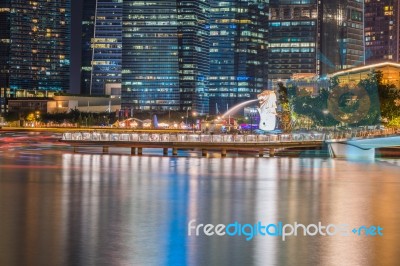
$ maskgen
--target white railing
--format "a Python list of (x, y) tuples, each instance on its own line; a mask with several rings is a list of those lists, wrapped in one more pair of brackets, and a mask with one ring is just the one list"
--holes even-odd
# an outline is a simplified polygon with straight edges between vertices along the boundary
[(386, 129), (379, 129), (369, 130), (361, 129), (357, 130), (357, 129), (343, 131), (333, 132), (326, 133), (325, 136), (326, 140), (336, 140), (349, 139), (364, 138), (362, 139), (368, 138), (372, 138), (381, 137), (398, 134), (400, 133), (397, 129), (388, 128)]
[(221, 143), (262, 143), (285, 142), (294, 142), (317, 141), (362, 138), (372, 138), (397, 134), (400, 133), (398, 130), (392, 129), (378, 129), (374, 130), (353, 130), (333, 132), (323, 133), (295, 133), (287, 134), (251, 135), (214, 134), (210, 134), (158, 133), (128, 133), (92, 132), (68, 132), (63, 134), (62, 140), (69, 141), (101, 141), (116, 142), (120, 141), (127, 142), (186, 142)]
[(325, 134), (321, 133), (300, 133), (286, 134), (264, 135), (232, 135), (226, 134), (222, 135), (214, 134), (174, 134), (142, 133), (118, 133), (96, 132), (69, 132), (62, 135), (62, 140), (69, 141), (94, 141), (123, 142), (185, 142), (218, 143), (262, 143), (285, 142), (321, 141), (325, 140)]

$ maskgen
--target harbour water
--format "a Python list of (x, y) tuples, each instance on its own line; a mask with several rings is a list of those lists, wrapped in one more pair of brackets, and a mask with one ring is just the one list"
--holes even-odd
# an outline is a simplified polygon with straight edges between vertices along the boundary
[[(180, 153), (178, 157), (164, 157), (155, 150), (144, 156), (130, 156), (128, 150), (123, 154), (101, 155), (95, 149), (74, 155), (68, 147), (56, 143), (57, 135), (2, 133), (0, 141), (0, 265), (204, 265), (400, 265), (400, 213), (398, 207), (400, 200), (400, 171), (398, 159), (380, 160), (373, 162), (354, 162), (324, 158), (257, 158), (255, 154), (222, 158), (203, 158), (194, 152)], [(383, 236), (369, 236), (356, 234), (328, 236), (289, 236), (284, 242), (280, 236), (257, 235), (249, 241), (245, 236), (188, 235), (188, 223), (195, 219), (197, 224), (265, 223), (340, 224), (347, 224), (349, 229), (361, 226), (379, 226), (383, 228)]]

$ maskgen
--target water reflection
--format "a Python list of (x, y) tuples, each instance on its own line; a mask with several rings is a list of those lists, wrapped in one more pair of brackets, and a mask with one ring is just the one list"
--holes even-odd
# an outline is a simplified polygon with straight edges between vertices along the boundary
[[(397, 227), (400, 217), (397, 207), (400, 197), (400, 183), (398, 167), (385, 163), (362, 164), (330, 159), (290, 158), (211, 158), (134, 157), (123, 155), (86, 155), (82, 154), (42, 153), (34, 155), (16, 153), (0, 157), (0, 265), (248, 265), (395, 265), (400, 259), (398, 251), (400, 240), (400, 231)], [(244, 223), (275, 223), (279, 221), (286, 223), (346, 223), (352, 226), (376, 224), (384, 227), (384, 237), (293, 237), (284, 242), (277, 238), (269, 237), (257, 237), (248, 243), (244, 237), (187, 236), (187, 223), (194, 218), (199, 223), (225, 224), (237, 221)]]

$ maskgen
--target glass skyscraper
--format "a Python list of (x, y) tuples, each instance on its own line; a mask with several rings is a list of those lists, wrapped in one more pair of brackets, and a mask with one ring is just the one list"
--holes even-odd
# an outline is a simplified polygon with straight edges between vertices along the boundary
[(95, 24), (95, 36), (92, 43), (93, 51), (91, 86), (91, 94), (99, 95), (112, 93), (110, 92), (112, 91), (106, 92), (108, 86), (117, 89), (121, 87), (122, 54), (122, 0), (98, 0)]
[(84, 2), (83, 28), (83, 59), (82, 76), (83, 90), (85, 94), (98, 95), (105, 95), (107, 85), (116, 87), (120, 87), (121, 81), (122, 55), (122, 0), (99, 0)]
[(319, 40), (320, 24), (318, 11), (319, 7), (317, 0), (303, 0), (299, 1), (277, 0), (270, 0), (270, 12), (271, 16), (268, 24), (269, 34), (269, 61), (268, 77), (274, 84), (281, 80), (290, 78), (294, 73), (304, 73), (319, 74), (319, 60), (317, 59), (319, 46)]
[(146, 110), (180, 110), (179, 65), (177, 6), (176, 0), (129, 1), (125, 0), (123, 4), (123, 45), (122, 92), (121, 103), (123, 109)]
[(364, 0), (323, 0), (321, 5), (322, 15), (320, 48), (322, 57), (321, 60), (321, 74), (331, 73), (340, 70), (364, 64), (365, 63), (364, 34)]
[(297, 73), (323, 75), (362, 64), (365, 59), (364, 53), (363, 10), (363, 0), (270, 0), (270, 8), (271, 18), (268, 24), (269, 34), (269, 79), (274, 85), (277, 81), (290, 79), (292, 75)]
[(201, 113), (208, 113), (207, 79), (209, 71), (209, 53), (208, 1), (203, 0), (189, 1), (153, 1), (89, 0), (84, 2), (82, 29), (82, 70), (81, 74), (82, 92), (86, 94), (103, 94), (107, 85), (122, 85), (123, 109), (144, 110), (192, 110)]
[(267, 87), (267, 43), (268, 1), (218, 1), (210, 0), (210, 70), (209, 83), (210, 113), (215, 114), (224, 112), (229, 108), (239, 103), (247, 100), (254, 99), (259, 92)]
[(35, 92), (46, 91), (65, 91), (69, 89), (70, 47), (70, 14), (71, 4), (69, 0), (54, 0), (50, 1), (44, 0), (29, 1), (21, 0), (10, 0), (10, 18), (9, 73), (9, 85), (12, 91), (17, 90), (26, 90)]
[(207, 0), (185, 0), (181, 1), (177, 1), (178, 13), (178, 45), (179, 67), (179, 82), (180, 94), (181, 110), (191, 110), (200, 114), (206, 114), (209, 110), (208, 88), (209, 64), (209, 4)]
[(94, 37), (94, 30), (96, 10), (96, 4), (97, 0), (84, 0), (83, 3), (82, 29), (82, 40), (81, 75), (81, 93), (84, 94), (89, 95), (91, 91), (92, 64), (93, 56), (92, 41)]

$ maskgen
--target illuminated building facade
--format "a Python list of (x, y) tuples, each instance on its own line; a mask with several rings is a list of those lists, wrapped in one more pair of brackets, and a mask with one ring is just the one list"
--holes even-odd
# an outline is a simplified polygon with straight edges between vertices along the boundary
[(92, 41), (94, 37), (94, 30), (96, 10), (96, 4), (97, 0), (84, 0), (83, 3), (82, 29), (82, 57), (81, 65), (82, 63), (81, 70), (81, 93), (84, 94), (89, 95), (91, 90), (92, 60), (93, 58)]
[(209, 67), (209, 0), (183, 0), (177, 1), (178, 9), (178, 43), (179, 65), (179, 81), (181, 110), (191, 110), (199, 114), (207, 114), (209, 110), (208, 85)]
[(399, 62), (399, 22), (400, 1), (396, 0), (385, 0), (377, 1), (365, 0), (365, 35), (366, 57), (366, 63), (374, 63), (386, 61), (390, 61)]
[(320, 25), (319, 15), (320, 5), (317, 0), (300, 0), (296, 1), (286, 0), (270, 0), (270, 10), (271, 16), (268, 23), (269, 35), (269, 55), (268, 60), (269, 64), (268, 73), (268, 78), (274, 83), (279, 81), (289, 79), (294, 73), (299, 73), (320, 74), (320, 69), (318, 57), (319, 53), (320, 45), (319, 39)]
[(122, 51), (123, 57), (122, 80), (122, 108), (138, 110), (180, 110), (179, 70), (178, 49), (178, 37), (177, 6), (175, 0), (160, 0), (156, 1), (123, 1), (123, 47)]
[(84, 1), (84, 10), (82, 28), (82, 39), (83, 43), (82, 58), (82, 89), (84, 94), (97, 95), (104, 95), (106, 92), (106, 86), (110, 86), (120, 87), (121, 81), (122, 57), (122, 0), (99, 0), (95, 1)]
[(364, 64), (365, 60), (364, 37), (364, 5), (363, 0), (270, 0), (270, 6), (271, 18), (268, 24), (269, 34), (269, 79), (274, 85), (277, 81), (288, 80), (294, 73), (305, 73), (322, 75)]
[(9, 0), (11, 10), (10, 15), (10, 35), (9, 58), (9, 86), (11, 91), (22, 90), (29, 90), (37, 92), (44, 91), (66, 91), (69, 89), (70, 47), (70, 24), (71, 4), (70, 0), (56, 0), (52, 1), (42, 0), (31, 1), (19, 0)]
[(224, 113), (228, 108), (246, 100), (255, 99), (257, 94), (267, 87), (267, 53), (268, 49), (267, 44), (268, 32), (267, 28), (268, 18), (268, 1), (255, 1), (251, 0), (247, 1), (218, 1), (210, 0), (210, 65), (209, 88), (210, 114)]
[(10, 10), (11, 12), (10, 4), (10, 0), (1, 0), (0, 3), (0, 113), (4, 113), (6, 109), (6, 98), (8, 95), (10, 90), (9, 85), (9, 59), (10, 41), (11, 43), (10, 34)]
[(383, 62), (361, 66), (340, 71), (334, 73), (329, 76), (338, 78), (339, 84), (343, 85), (348, 84), (357, 84), (362, 80), (367, 79), (370, 74), (375, 71), (378, 71), (382, 73), (382, 84), (392, 84), (399, 88), (400, 88), (400, 64), (393, 62)]
[(94, 37), (91, 42), (93, 54), (91, 80), (91, 86), (90, 95), (104, 95), (107, 85), (114, 84), (115, 87), (120, 87), (121, 81), (122, 57), (122, 0), (98, 0), (95, 19), (94, 33)]
[(321, 58), (321, 74), (325, 74), (332, 73), (336, 71), (354, 67), (365, 64), (364, 33), (364, 0), (326, 0), (321, 2), (322, 21), (321, 28), (321, 38), (320, 42)]
[(208, 113), (207, 82), (207, 76), (209, 72), (208, 57), (209, 36), (208, 17), (208, 1), (204, 0), (189, 1), (165, 0), (157, 0), (153, 1), (123, 1), (123, 47), (122, 52), (123, 56), (122, 79), (122, 109), (164, 111), (168, 110), (195, 111), (201, 113)]

